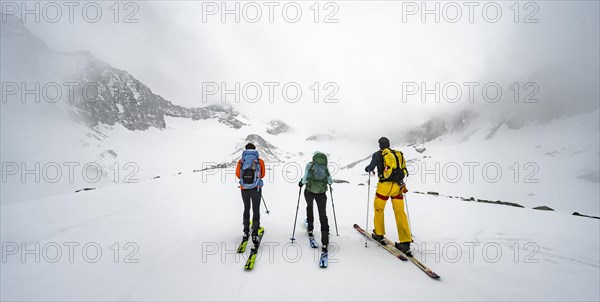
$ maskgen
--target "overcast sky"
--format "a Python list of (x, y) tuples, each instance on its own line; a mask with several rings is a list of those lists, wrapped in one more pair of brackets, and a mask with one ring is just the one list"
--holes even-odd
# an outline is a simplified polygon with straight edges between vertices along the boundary
[[(249, 117), (265, 120), (278, 117), (294, 125), (307, 124), (309, 114), (321, 120), (322, 127), (333, 129), (341, 125), (350, 131), (366, 131), (361, 121), (377, 122), (379, 127), (398, 125), (397, 120), (383, 117), (402, 117), (403, 123), (409, 125), (423, 122), (432, 114), (469, 108), (495, 113), (505, 110), (531, 110), (532, 107), (515, 107), (510, 83), (536, 82), (539, 89), (535, 94), (541, 103), (533, 111), (558, 105), (581, 111), (598, 107), (599, 6), (597, 1), (546, 1), (527, 6), (522, 2), (512, 8), (513, 2), (497, 2), (501, 10), (497, 23), (489, 22), (496, 17), (495, 6), (483, 11), (484, 2), (478, 2), (469, 21), (469, 7), (457, 1), (461, 15), (456, 23), (449, 22), (457, 16), (455, 6), (445, 6), (449, 2), (440, 2), (440, 23), (435, 22), (433, 14), (422, 23), (420, 12), (408, 16), (409, 5), (390, 1), (357, 1), (335, 2), (331, 5), (319, 4), (319, 22), (315, 22), (315, 2), (298, 2), (302, 12), (301, 20), (294, 24), (284, 19), (282, 9), (285, 1), (274, 7), (273, 23), (269, 23), (269, 7), (263, 2), (257, 2), (263, 16), (257, 23), (248, 23), (243, 17), (255, 18), (254, 6), (248, 7), (237, 24), (230, 14), (224, 24), (220, 14), (203, 16), (203, 6), (200, 2), (182, 1), (136, 2), (139, 9), (133, 16), (139, 23), (115, 23), (108, 3), (103, 4), (103, 17), (99, 23), (84, 22), (77, 8), (73, 24), (65, 17), (56, 23), (26, 21), (27, 28), (47, 42), (49, 47), (62, 51), (89, 50), (95, 57), (130, 73), (160, 95), (174, 103), (186, 106), (202, 106), (202, 82), (226, 83), (232, 89), (235, 82), (261, 84), (262, 99), (256, 103), (243, 102), (233, 105)], [(403, 82), (425, 83), (432, 89), (437, 81), (442, 85), (452, 82), (461, 84), (462, 99), (457, 102), (420, 102), (420, 93), (402, 102)], [(481, 98), (481, 87), (489, 82), (498, 82), (503, 90), (503, 100), (491, 105)], [(282, 85), (296, 81), (302, 89), (302, 99), (295, 104), (282, 99)], [(320, 83), (320, 100), (335, 90), (336, 104), (314, 103), (315, 82)], [(473, 104), (467, 101), (468, 88), (463, 82), (479, 82)], [(269, 89), (263, 82), (276, 82), (274, 103), (267, 100)], [(134, 8), (121, 7), (119, 19), (124, 19)], [(536, 87), (521, 87), (521, 99)], [(322, 23), (328, 14), (338, 23)], [(219, 96), (210, 96), (209, 103), (221, 101)], [(287, 16), (294, 18), (294, 8), (289, 8)], [(249, 2), (240, 2), (242, 11)], [(234, 8), (235, 3), (229, 2), (227, 7)], [(430, 9), (436, 7), (434, 2), (428, 4)], [(327, 81), (335, 84), (326, 87)]]

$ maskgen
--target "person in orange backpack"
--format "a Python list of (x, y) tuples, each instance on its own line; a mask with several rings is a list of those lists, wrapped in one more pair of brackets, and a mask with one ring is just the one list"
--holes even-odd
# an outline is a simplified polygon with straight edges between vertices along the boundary
[(249, 236), (250, 220), (250, 208), (252, 208), (253, 215), (252, 220), (252, 240), (254, 244), (258, 244), (258, 231), (260, 227), (260, 207), (262, 195), (263, 179), (266, 174), (265, 165), (263, 159), (259, 158), (259, 154), (254, 144), (248, 142), (242, 154), (242, 158), (238, 161), (236, 169), (236, 177), (239, 178), (239, 186), (241, 190), (242, 200), (244, 204), (243, 221), (243, 237), (242, 241), (247, 241)]

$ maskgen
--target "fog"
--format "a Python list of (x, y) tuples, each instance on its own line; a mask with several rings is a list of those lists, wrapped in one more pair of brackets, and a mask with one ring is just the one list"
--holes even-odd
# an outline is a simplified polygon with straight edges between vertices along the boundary
[[(269, 7), (262, 2), (245, 8), (249, 2), (240, 2), (240, 19), (237, 23), (233, 14), (221, 16), (221, 2), (152, 1), (135, 3), (135, 7), (121, 7), (117, 23), (109, 3), (102, 3), (103, 18), (97, 23), (85, 22), (75, 8), (73, 22), (64, 16), (54, 23), (24, 18), (26, 26), (52, 48), (61, 51), (89, 50), (95, 57), (130, 73), (164, 98), (182, 106), (203, 106), (224, 101), (219, 92), (221, 88), (234, 89), (237, 81), (241, 90), (247, 86), (247, 96), (254, 96), (259, 86), (262, 97), (257, 101), (246, 100), (241, 92), (236, 103), (232, 94), (225, 99), (243, 114), (255, 120), (281, 119), (295, 127), (342, 134), (369, 134), (374, 129), (399, 129), (423, 123), (432, 116), (455, 113), (467, 109), (492, 117), (520, 115), (525, 120), (544, 119), (598, 109), (599, 58), (599, 2), (534, 2), (535, 7), (501, 2), (495, 4), (502, 9), (497, 15), (492, 8), (483, 13), (484, 1), (470, 8), (460, 1), (449, 7), (442, 1), (437, 14), (421, 15), (422, 2), (333, 2), (329, 7), (320, 2), (317, 23), (313, 3), (297, 2), (302, 14), (299, 22), (291, 23), (283, 17), (282, 8), (287, 2), (273, 6), (273, 23), (269, 22)], [(302, 97), (299, 101), (284, 100), (281, 89), (287, 84), (294, 86), (288, 93), (294, 99), (295, 87), (301, 87)], [(255, 17), (255, 7), (260, 7), (262, 15), (256, 24), (246, 21)], [(208, 86), (220, 89), (213, 95), (205, 93)], [(225, 8), (234, 10), (236, 2), (228, 2)], [(422, 93), (437, 87), (438, 94)], [(436, 3), (428, 3), (425, 9), (435, 9)], [(496, 98), (497, 87), (501, 87), (501, 94)], [(269, 101), (270, 88), (275, 96)], [(208, 13), (210, 9), (217, 9), (214, 15)], [(482, 97), (485, 86), (488, 98)], [(409, 9), (420, 10), (410, 15)], [(286, 16), (295, 16), (291, 9)], [(329, 103), (323, 102), (330, 95)]]

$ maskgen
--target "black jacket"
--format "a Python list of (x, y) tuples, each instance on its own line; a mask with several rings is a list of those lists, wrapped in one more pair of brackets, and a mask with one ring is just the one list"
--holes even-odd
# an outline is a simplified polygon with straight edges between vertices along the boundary
[(383, 161), (382, 150), (380, 150), (375, 152), (372, 156), (371, 162), (370, 163), (365, 169), (366, 172), (370, 172), (374, 171), (375, 167), (377, 167), (378, 173), (379, 176), (383, 173), (384, 169)]

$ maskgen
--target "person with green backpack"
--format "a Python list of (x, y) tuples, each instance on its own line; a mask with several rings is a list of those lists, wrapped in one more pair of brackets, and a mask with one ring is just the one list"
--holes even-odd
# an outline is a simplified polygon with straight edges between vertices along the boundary
[(326, 209), (327, 196), (326, 194), (328, 186), (333, 182), (327, 166), (327, 157), (323, 152), (316, 151), (313, 155), (311, 162), (307, 163), (304, 175), (299, 184), (300, 189), (301, 187), (306, 184), (304, 194), (307, 205), (307, 226), (309, 237), (314, 237), (313, 233), (314, 225), (313, 203), (316, 201), (321, 228), (321, 233), (322, 251), (326, 253), (329, 242), (329, 227)]

